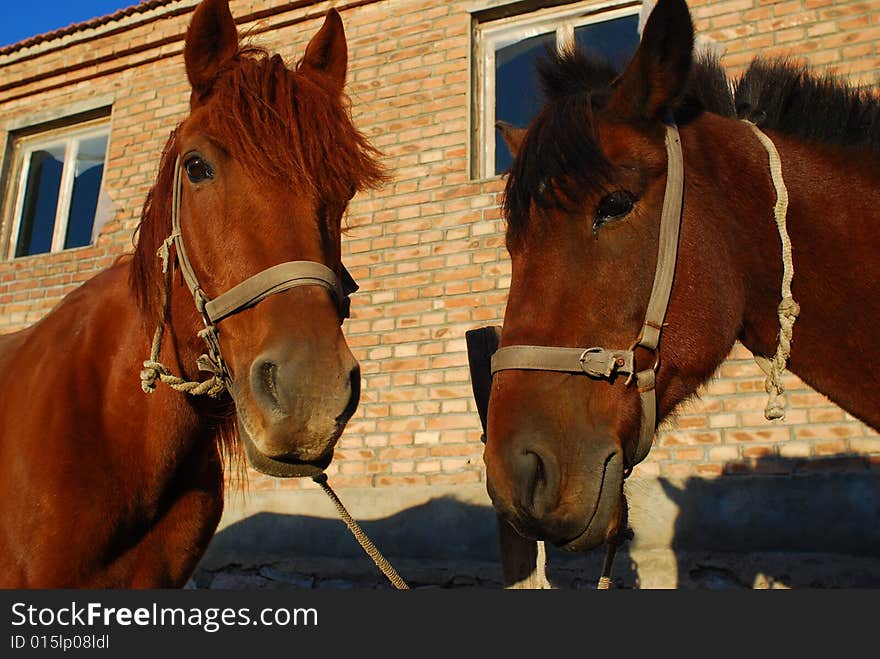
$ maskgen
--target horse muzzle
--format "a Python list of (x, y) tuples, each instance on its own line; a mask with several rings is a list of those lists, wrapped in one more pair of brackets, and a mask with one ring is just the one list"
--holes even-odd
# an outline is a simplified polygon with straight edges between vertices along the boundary
[(335, 445), (358, 405), (360, 393), (360, 368), (343, 342), (340, 351), (318, 351), (314, 356), (302, 349), (296, 351), (276, 350), (265, 351), (254, 359), (246, 376), (233, 384), (233, 391), (239, 428), (249, 461), (256, 470), (275, 476), (311, 476), (325, 469), (332, 458)]
[(547, 541), (568, 551), (585, 551), (600, 545), (615, 534), (619, 523), (623, 477), (623, 457), (619, 448), (604, 442), (584, 443), (585, 449), (579, 453), (577, 461), (563, 464), (556, 452), (527, 435), (512, 438), (510, 448), (500, 452), (494, 450), (491, 438), (486, 450), (487, 488), (495, 509), (523, 536)]

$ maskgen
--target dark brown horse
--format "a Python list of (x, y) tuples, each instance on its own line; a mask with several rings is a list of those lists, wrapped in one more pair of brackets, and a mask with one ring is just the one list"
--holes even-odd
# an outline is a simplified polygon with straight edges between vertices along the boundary
[[(758, 122), (778, 149), (789, 198), (787, 226), (794, 250), (793, 296), (800, 306), (788, 368), (872, 428), (880, 428), (880, 360), (874, 350), (880, 324), (880, 262), (875, 253), (880, 224), (880, 107), (875, 97), (785, 63), (754, 63), (731, 91), (718, 65), (692, 63), (693, 27), (684, 0), (660, 0), (648, 21), (639, 48), (622, 75), (579, 53), (551, 57), (540, 68), (548, 102), (526, 130), (501, 127), (515, 156), (505, 190), (507, 245), (512, 261), (512, 277), (500, 345), (629, 349), (641, 334), (658, 260), (661, 209), (668, 182), (665, 134), (677, 123), (684, 162), (683, 207), (673, 282), (658, 350), (634, 347), (635, 370), (656, 368), (657, 423), (708, 380), (738, 339), (756, 355), (773, 356), (780, 328), (777, 316), (783, 267), (774, 209), (777, 193), (771, 180), (768, 153), (749, 124), (738, 119), (737, 112)], [(622, 373), (608, 377), (540, 369), (505, 368), (495, 373), (489, 403), (485, 457), (489, 491), (497, 511), (523, 536), (544, 539), (568, 550), (583, 551), (615, 539), (626, 520), (622, 493), (625, 476), (634, 466), (644, 409), (637, 382)]]
[[(384, 179), (374, 151), (352, 124), (343, 92), (347, 66), (347, 47), (340, 15), (331, 10), (294, 71), (286, 68), (280, 56), (242, 47), (226, 0), (204, 0), (195, 12), (186, 37), (184, 59), (192, 90), (189, 116), (173, 131), (162, 158), (157, 181), (145, 203), (136, 250), (71, 293), (38, 324), (0, 341), (0, 587), (166, 587), (183, 585), (200, 559), (218, 523), (224, 503), (224, 451), (233, 462), (239, 453), (238, 434), (250, 457), (279, 476), (322, 470), (331, 459), (335, 443), (359, 401), (359, 370), (342, 334), (339, 316), (344, 315), (340, 234), (341, 217), (354, 192)], [(202, 300), (214, 299), (269, 267), (292, 263), (308, 262), (320, 279), (243, 305), (213, 326), (222, 351), (224, 387), (212, 396), (189, 396), (158, 383), (150, 396), (143, 393), (137, 379), (160, 317), (165, 330), (157, 360), (188, 381), (207, 381), (195, 365), (205, 346), (198, 334), (214, 321), (198, 311), (181, 269), (190, 267)], [(170, 252), (170, 276), (166, 279), (156, 250)], [(172, 215), (177, 212), (181, 236), (172, 236)], [(173, 203), (177, 169), (179, 203)]]

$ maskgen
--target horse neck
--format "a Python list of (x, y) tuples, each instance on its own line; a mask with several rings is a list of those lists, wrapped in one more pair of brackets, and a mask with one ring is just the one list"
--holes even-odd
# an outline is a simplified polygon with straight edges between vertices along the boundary
[[(12, 429), (7, 438), (15, 438), (19, 452), (30, 451), (53, 458), (53, 465), (80, 464), (84, 449), (94, 458), (90, 463), (102, 467), (90, 476), (94, 488), (104, 487), (102, 478), (113, 482), (112, 488), (129, 488), (141, 501), (160, 500), (171, 483), (180, 478), (180, 466), (216, 436), (205, 414), (179, 394), (160, 385), (155, 394), (143, 394), (138, 377), (144, 359), (149, 356), (152, 333), (131, 295), (128, 263), (121, 261), (76, 288), (39, 322), (4, 339), (0, 348), (0, 389), (6, 392), (0, 401), (0, 410)], [(172, 368), (179, 362), (193, 363), (196, 350), (184, 341), (175, 341), (174, 330), (166, 332), (166, 345), (162, 356)]]
[[(876, 283), (880, 278), (880, 262), (876, 258), (876, 234), (880, 221), (880, 157), (874, 153), (814, 143), (767, 131), (779, 153), (789, 200), (786, 224), (793, 251), (792, 295), (801, 308), (794, 327), (789, 369), (816, 390), (875, 428), (880, 427), (880, 354), (870, 349), (880, 318), (880, 298), (876, 294)], [(730, 256), (742, 281), (742, 319), (739, 340), (756, 355), (773, 356), (779, 333), (778, 311), (783, 273), (781, 241), (773, 215), (776, 193), (771, 181), (767, 152), (746, 124), (734, 127), (727, 125), (728, 147), (720, 152), (716, 163), (723, 183), (716, 188), (718, 196), (731, 195), (726, 204), (731, 221), (719, 227), (725, 234)]]
[[(172, 477), (176, 468), (200, 443), (213, 436), (202, 410), (181, 400), (185, 395), (171, 390), (159, 382), (152, 395), (142, 392), (137, 379), (143, 361), (150, 357), (150, 349), (159, 317), (147, 318), (133, 301), (130, 288), (131, 266), (129, 260), (123, 260), (86, 283), (70, 301), (70, 313), (83, 317), (83, 322), (95, 330), (88, 333), (90, 340), (76, 346), (85, 359), (104, 361), (100, 369), (102, 380), (97, 385), (102, 393), (97, 402), (102, 408), (94, 412), (104, 418), (118, 420), (120, 411), (113, 406), (126, 410), (123, 423), (105, 421), (104, 425), (113, 436), (110, 440), (127, 459), (136, 454), (141, 461), (145, 482), (158, 484)], [(190, 311), (183, 309), (183, 300), (170, 307), (170, 320), (164, 331), (160, 360), (176, 374), (191, 375), (199, 352), (196, 332), (200, 322), (194, 308)]]

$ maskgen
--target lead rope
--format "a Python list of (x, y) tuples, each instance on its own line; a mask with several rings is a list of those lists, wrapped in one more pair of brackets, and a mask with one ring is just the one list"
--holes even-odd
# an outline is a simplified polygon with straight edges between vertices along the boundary
[(610, 590), (611, 586), (611, 578), (610, 576), (617, 547), (609, 543), (603, 565), (602, 573), (597, 585), (597, 590)]
[[(622, 516), (619, 528), (624, 529), (618, 531), (612, 539), (608, 541), (601, 575), (597, 584), (597, 590), (610, 590), (612, 585), (611, 578), (611, 573), (617, 549), (625, 542), (632, 539), (633, 535), (633, 531), (629, 528), (628, 515), (628, 502), (624, 493), (622, 493)], [(631, 471), (623, 477), (626, 478), (632, 473)]]
[(768, 396), (768, 400), (764, 413), (767, 420), (785, 419), (785, 391), (782, 379), (791, 351), (791, 346), (794, 324), (800, 312), (799, 306), (792, 297), (791, 287), (794, 271), (791, 241), (787, 231), (786, 222), (788, 202), (788, 193), (783, 179), (781, 161), (777, 150), (771, 139), (752, 122), (744, 119), (768, 153), (770, 172), (777, 197), (774, 209), (774, 216), (782, 245), (783, 276), (781, 287), (781, 301), (777, 310), (780, 328), (777, 350), (772, 359), (756, 355), (755, 360), (766, 375), (765, 386)]
[(322, 473), (312, 477), (312, 480), (320, 486), (334, 504), (340, 516), (363, 549), (396, 589), (405, 590), (410, 588), (366, 535), (358, 524), (349, 513), (328, 483), (327, 475)]

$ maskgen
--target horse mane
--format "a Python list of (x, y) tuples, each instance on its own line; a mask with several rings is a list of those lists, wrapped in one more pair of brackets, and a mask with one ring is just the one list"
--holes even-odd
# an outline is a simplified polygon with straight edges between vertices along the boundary
[(856, 87), (830, 75), (811, 72), (807, 67), (782, 59), (772, 60), (755, 60), (735, 84), (734, 96), (738, 117), (752, 120), (761, 127), (822, 143), (880, 151), (880, 98), (870, 89)]
[[(612, 169), (596, 143), (592, 116), (607, 103), (619, 74), (610, 63), (578, 49), (559, 52), (549, 48), (536, 65), (539, 85), (543, 93), (544, 105), (532, 122), (507, 175), (503, 211), (514, 236), (528, 224), (531, 208), (575, 208), (579, 199), (603, 187)], [(763, 128), (826, 144), (880, 150), (880, 98), (868, 89), (860, 89), (827, 74), (821, 75), (785, 59), (766, 60), (755, 59), (743, 75), (731, 83), (715, 55), (703, 55), (692, 67), (683, 97), (675, 113), (676, 121), (684, 126), (705, 111), (731, 118), (748, 119)]]
[(531, 123), (519, 150), (508, 171), (502, 210), (514, 235), (528, 224), (530, 212), (533, 203), (540, 209), (572, 206), (584, 195), (599, 188), (610, 173), (611, 166), (596, 142), (592, 115), (608, 98), (611, 84), (618, 74), (608, 61), (590, 57), (579, 49), (559, 53), (553, 49), (537, 62), (538, 81), (546, 102)]
[[(235, 158), (256, 175), (272, 179), (283, 179), (290, 184), (313, 194), (332, 207), (344, 208), (357, 191), (378, 187), (388, 178), (378, 159), (380, 154), (355, 127), (351, 117), (349, 99), (324, 78), (323, 74), (307, 69), (299, 62), (294, 70), (287, 69), (280, 55), (270, 55), (264, 49), (248, 47), (240, 50), (221, 70), (210, 93), (209, 101), (214, 106), (199, 128), (218, 141)], [(171, 203), (174, 165), (178, 155), (177, 138), (178, 126), (171, 134), (163, 150), (156, 182), (147, 195), (137, 230), (130, 282), (141, 309), (151, 320), (159, 315), (163, 286), (156, 252), (171, 231)]]

